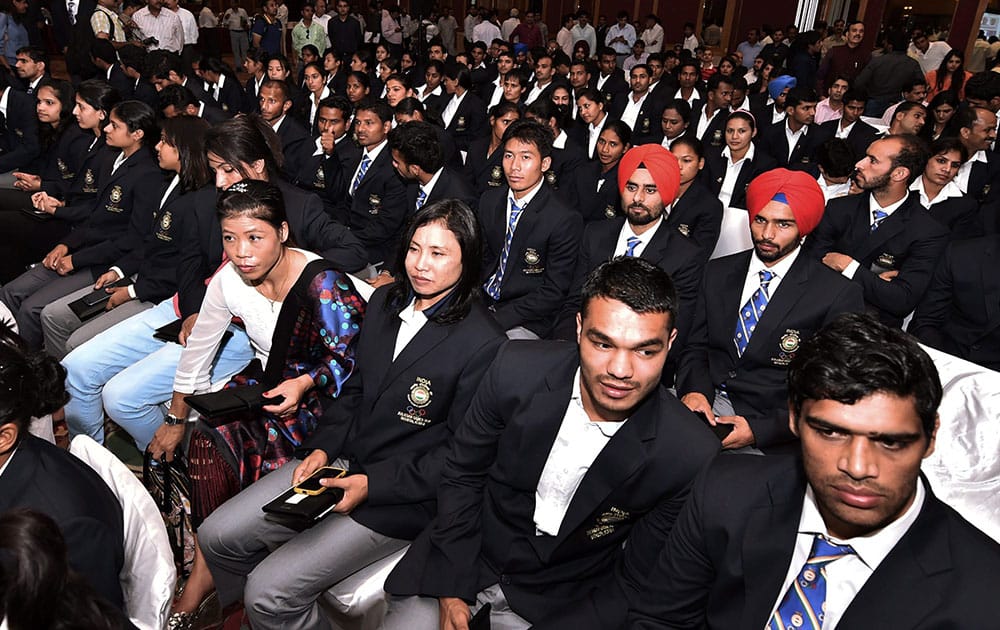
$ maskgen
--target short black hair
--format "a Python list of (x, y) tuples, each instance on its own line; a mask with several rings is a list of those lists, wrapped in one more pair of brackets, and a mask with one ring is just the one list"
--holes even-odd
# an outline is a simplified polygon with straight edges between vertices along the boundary
[(332, 95), (323, 99), (318, 103), (317, 110), (318, 111), (323, 108), (337, 109), (341, 112), (345, 119), (349, 119), (353, 114), (353, 108), (349, 100), (342, 96), (336, 95)]
[(692, 111), (689, 103), (683, 99), (672, 99), (667, 101), (662, 110), (672, 109), (675, 110), (685, 123), (690, 123)]
[(785, 100), (785, 108), (791, 107), (794, 108), (803, 103), (818, 103), (819, 99), (817, 93), (813, 88), (805, 86), (797, 86), (790, 89)]
[(184, 86), (176, 84), (172, 84), (163, 88), (158, 94), (158, 108), (162, 112), (172, 105), (178, 114), (183, 114), (185, 109), (191, 105), (197, 107), (199, 102), (190, 89)]
[(724, 83), (733, 86), (733, 78), (729, 76), (723, 75), (721, 73), (715, 72), (709, 79), (707, 83), (707, 91), (712, 92), (716, 91)]
[(819, 146), (814, 158), (828, 176), (837, 178), (849, 176), (853, 174), (857, 160), (852, 149), (846, 140), (839, 138), (833, 138)]
[(845, 93), (843, 97), (843, 103), (856, 102), (867, 103), (867, 95), (863, 92), (851, 86)]
[(932, 157), (955, 151), (959, 152), (961, 162), (964, 163), (968, 160), (969, 156), (968, 150), (958, 137), (950, 136), (943, 135), (931, 143), (929, 155)]
[(696, 155), (700, 159), (704, 158), (704, 146), (700, 140), (693, 134), (682, 134), (671, 142), (671, 149), (680, 146), (688, 146)]
[(42, 47), (29, 45), (19, 48), (16, 52), (16, 54), (25, 54), (32, 62), (39, 63), (45, 63), (47, 68), (49, 64), (48, 52)]
[(590, 301), (596, 298), (603, 298), (622, 302), (633, 311), (640, 314), (653, 313), (669, 313), (669, 330), (676, 326), (677, 304), (677, 296), (673, 281), (667, 272), (658, 266), (638, 257), (618, 256), (601, 264), (588, 275), (581, 290), (581, 317), (585, 318)]
[(374, 113), (379, 120), (383, 123), (391, 121), (393, 117), (393, 109), (384, 101), (368, 97), (361, 100), (355, 107), (355, 115), (361, 111), (368, 111)]
[(28, 428), (32, 418), (52, 413), (65, 405), (70, 399), (64, 385), (67, 371), (58, 361), (41, 352), (32, 351), (23, 339), (11, 330), (6, 323), (0, 322), (0, 425), (12, 423), (18, 428), (17, 444), (28, 437)]
[(788, 383), (789, 401), (797, 419), (806, 400), (833, 400), (848, 406), (879, 392), (903, 398), (912, 398), (926, 437), (932, 436), (942, 395), (942, 386), (934, 363), (914, 338), (899, 329), (887, 326), (870, 315), (859, 313), (844, 313), (803, 343), (789, 365)]
[(417, 165), (425, 172), (433, 174), (439, 170), (444, 164), (444, 157), (437, 133), (430, 123), (418, 121), (411, 121), (398, 126), (390, 131), (388, 135), (388, 148), (399, 152), (407, 163)]
[(284, 81), (273, 79), (264, 79), (261, 84), (260, 88), (261, 92), (265, 87), (279, 90), (282, 95), (282, 101), (286, 102), (291, 100), (291, 95), (289, 85)]
[(554, 138), (549, 128), (534, 121), (521, 119), (511, 124), (504, 133), (502, 140), (503, 148), (512, 140), (518, 140), (524, 143), (534, 145), (538, 150), (541, 158), (549, 157), (552, 152)]

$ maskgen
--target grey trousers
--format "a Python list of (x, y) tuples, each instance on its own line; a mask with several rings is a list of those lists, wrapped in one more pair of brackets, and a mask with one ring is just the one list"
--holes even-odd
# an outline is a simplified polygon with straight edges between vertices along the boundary
[(295, 459), (256, 482), (213, 512), (198, 530), (199, 544), (212, 574), (221, 604), (225, 606), (242, 598), (247, 615), (254, 629), (280, 628), (285, 630), (327, 628), (331, 626), (321, 611), (317, 600), (326, 590), (363, 568), (405, 547), (408, 542), (379, 534), (357, 523), (348, 516), (332, 513), (310, 529), (298, 532), (266, 519), (261, 507), (291, 486), (292, 473), (300, 461)]
[(21, 336), (31, 348), (40, 348), (43, 340), (40, 319), (42, 309), (50, 303), (84, 287), (92, 286), (94, 280), (89, 269), (82, 269), (63, 276), (40, 265), (25, 272), (4, 286), (0, 292), (0, 299), (14, 314)]
[[(415, 596), (407, 597), (398, 597), (390, 596), (388, 612), (380, 630), (437, 630), (440, 626), (439, 603), (437, 598)], [(489, 615), (491, 630), (524, 630), (530, 627), (530, 623), (511, 610), (503, 592), (499, 584), (494, 584), (478, 593), (476, 602), (469, 609), (474, 616), (487, 602), (492, 606)]]
[(46, 352), (60, 361), (73, 350), (100, 333), (129, 318), (154, 306), (152, 302), (144, 302), (133, 299), (82, 323), (69, 307), (70, 303), (88, 294), (93, 290), (91, 284), (51, 303), (42, 309), (40, 320)]
[[(713, 405), (713, 411), (716, 416), (732, 416), (737, 415), (727, 394), (723, 391), (717, 389)], [(752, 446), (747, 446), (736, 449), (727, 449), (721, 452), (725, 454), (734, 454), (765, 455), (762, 451)]]

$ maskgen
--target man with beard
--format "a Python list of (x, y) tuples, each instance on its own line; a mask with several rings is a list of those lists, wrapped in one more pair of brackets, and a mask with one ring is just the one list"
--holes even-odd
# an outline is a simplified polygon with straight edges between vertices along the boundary
[(691, 410), (704, 415), (712, 425), (730, 425), (732, 429), (721, 443), (725, 449), (768, 449), (796, 439), (788, 425), (786, 368), (802, 342), (843, 312), (863, 311), (864, 305), (860, 288), (800, 252), (799, 242), (815, 228), (823, 214), (824, 198), (817, 182), (805, 172), (774, 169), (755, 178), (747, 188), (747, 206), (754, 249), (710, 261), (705, 270), (703, 284), (699, 291), (691, 333), (680, 359), (677, 380), (677, 394)]
[(919, 197), (910, 194), (909, 187), (924, 171), (928, 156), (924, 143), (914, 136), (901, 135), (877, 140), (870, 145), (865, 156), (855, 166), (854, 183), (866, 193), (831, 200), (821, 222), (806, 244), (807, 254), (862, 286), (867, 308), (888, 325), (900, 327), (905, 317), (912, 312), (923, 297), (948, 238), (948, 230), (934, 219), (920, 204)]
[(825, 628), (986, 628), (995, 623), (995, 613), (988, 604), (1000, 587), (1000, 547), (936, 497), (920, 472), (921, 462), (934, 451), (942, 386), (933, 362), (911, 337), (858, 314), (843, 316), (804, 344), (791, 363), (788, 379), (791, 428), (801, 439), (801, 457), (719, 457), (699, 479), (652, 572), (638, 577), (644, 591), (626, 626), (632, 630), (660, 628), (818, 628), (817, 615)]
[[(660, 145), (650, 144), (633, 148), (626, 152), (619, 165), (618, 180), (622, 208), (627, 216), (588, 223), (584, 231), (576, 275), (563, 311), (557, 333), (560, 338), (572, 339), (575, 332), (575, 318), (580, 306), (581, 291), (587, 275), (602, 262), (617, 256), (639, 257), (649, 261), (670, 274), (677, 291), (679, 307), (676, 325), (678, 336), (674, 344), (675, 356), (681, 352), (690, 327), (696, 298), (704, 267), (698, 246), (676, 230), (667, 228), (665, 210), (671, 206), (678, 195), (681, 177), (677, 157)], [(672, 380), (673, 368), (664, 371)]]

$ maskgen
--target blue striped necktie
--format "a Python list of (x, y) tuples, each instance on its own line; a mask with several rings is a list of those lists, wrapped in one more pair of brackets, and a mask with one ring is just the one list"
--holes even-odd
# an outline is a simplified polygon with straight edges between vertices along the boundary
[(627, 248), (624, 255), (627, 257), (634, 257), (636, 247), (642, 242), (639, 238), (634, 236), (629, 236), (626, 242), (626, 246)]
[(418, 193), (416, 200), (416, 209), (419, 210), (423, 206), (426, 201), (427, 197), (427, 193), (421, 188)]
[(804, 565), (784, 595), (777, 609), (770, 619), (766, 630), (821, 630), (825, 613), (825, 606), (827, 589), (826, 576), (826, 565), (845, 556), (856, 554), (850, 545), (835, 545), (818, 534), (814, 540), (810, 554)]
[(764, 311), (769, 300), (768, 286), (777, 274), (767, 270), (763, 270), (759, 272), (760, 286), (751, 296), (747, 303), (741, 308), (740, 317), (735, 330), (734, 339), (737, 348), (738, 356), (742, 356), (747, 347), (758, 322)]
[(517, 206), (512, 198), (510, 201), (511, 210), (505, 237), (504, 245), (501, 254), (499, 262), (498, 269), (485, 286), (486, 292), (495, 300), (500, 300), (500, 288), (505, 272), (510, 250), (513, 234), (522, 208)]
[(354, 196), (372, 161), (366, 152), (360, 164), (358, 172), (352, 184), (351, 191), (351, 195)]
[(874, 220), (871, 227), (871, 232), (874, 233), (878, 229), (880, 225), (889, 215), (885, 212), (879, 209), (877, 209), (872, 211), (873, 216)]

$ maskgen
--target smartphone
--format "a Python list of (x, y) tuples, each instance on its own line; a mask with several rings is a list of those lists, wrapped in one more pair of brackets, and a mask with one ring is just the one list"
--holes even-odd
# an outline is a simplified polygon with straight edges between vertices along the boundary
[(313, 496), (325, 492), (328, 488), (320, 484), (320, 479), (331, 478), (339, 478), (343, 477), (348, 473), (344, 469), (332, 467), (321, 467), (311, 475), (295, 486), (292, 487), (296, 493)]
[(717, 423), (713, 425), (709, 421), (706, 415), (701, 411), (692, 412), (701, 419), (717, 437), (721, 442), (731, 433), (734, 428), (734, 425), (730, 424)]

